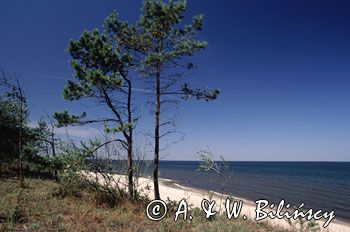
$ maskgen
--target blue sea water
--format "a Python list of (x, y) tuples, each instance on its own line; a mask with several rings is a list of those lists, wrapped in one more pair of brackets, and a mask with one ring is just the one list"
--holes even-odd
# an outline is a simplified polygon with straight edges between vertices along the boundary
[[(288, 203), (299, 206), (301, 202), (305, 203), (305, 207), (317, 210), (321, 209), (328, 211), (334, 210), (337, 219), (350, 220), (350, 162), (228, 162), (229, 168), (233, 173), (232, 177), (228, 179), (225, 193), (244, 198), (254, 201), (260, 199), (265, 199), (277, 203), (283, 199)], [(174, 180), (179, 184), (184, 186), (216, 191), (220, 192), (220, 184), (219, 180), (214, 173), (210, 172), (197, 171), (199, 166), (199, 161), (160, 161), (160, 177)]]

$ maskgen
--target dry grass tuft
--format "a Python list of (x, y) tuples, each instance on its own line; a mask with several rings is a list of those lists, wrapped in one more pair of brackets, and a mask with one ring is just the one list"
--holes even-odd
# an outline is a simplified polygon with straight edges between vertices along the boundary
[(48, 180), (30, 179), (25, 180), (26, 188), (20, 191), (18, 179), (0, 179), (0, 231), (131, 231), (222, 231), (238, 231), (242, 232), (255, 231), (278, 231), (278, 228), (272, 228), (265, 224), (241, 220), (229, 221), (223, 217), (218, 217), (214, 220), (208, 221), (204, 219), (202, 213), (197, 209), (191, 212), (195, 219), (184, 221), (180, 220), (174, 224), (172, 215), (159, 222), (153, 222), (146, 218), (145, 213), (147, 201), (139, 201), (135, 202), (119, 199), (111, 202), (111, 199), (106, 199), (106, 196), (92, 192), (88, 190), (82, 190), (77, 196), (73, 195), (68, 195), (63, 197), (59, 194), (60, 190), (59, 185), (53, 181)]

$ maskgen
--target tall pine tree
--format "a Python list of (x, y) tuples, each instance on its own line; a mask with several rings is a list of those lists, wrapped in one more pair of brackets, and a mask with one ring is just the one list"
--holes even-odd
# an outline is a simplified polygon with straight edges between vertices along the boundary
[[(127, 159), (128, 191), (131, 198), (134, 196), (133, 171), (133, 130), (137, 119), (133, 114), (134, 111), (132, 101), (132, 85), (133, 81), (131, 77), (130, 72), (134, 65), (133, 59), (128, 53), (124, 45), (120, 43), (117, 38), (120, 35), (109, 32), (96, 30), (89, 32), (87, 31), (83, 32), (79, 39), (70, 41), (67, 50), (71, 57), (71, 65), (74, 71), (75, 81), (68, 81), (66, 86), (63, 91), (64, 98), (71, 101), (76, 100), (89, 99), (93, 105), (97, 103), (104, 106), (114, 116), (88, 119), (86, 112), (79, 115), (72, 115), (65, 111), (60, 113), (56, 113), (55, 117), (58, 121), (60, 125), (74, 124), (83, 125), (91, 123), (103, 123), (105, 127), (105, 132), (117, 134), (115, 141), (120, 143), (127, 152)], [(118, 21), (118, 25), (123, 26), (126, 32), (128, 25), (124, 22)], [(118, 135), (122, 135), (120, 139)]]
[[(129, 49), (134, 51), (138, 60), (138, 66), (139, 75), (145, 79), (151, 86), (154, 99), (153, 110), (155, 119), (154, 136), (154, 162), (153, 175), (155, 199), (160, 199), (158, 179), (158, 172), (160, 152), (161, 151), (160, 142), (161, 138), (172, 133), (168, 129), (162, 130), (168, 126), (170, 122), (161, 120), (161, 113), (165, 113), (165, 105), (173, 102), (171, 98), (180, 96), (184, 99), (189, 99), (193, 97), (197, 99), (203, 99), (207, 101), (217, 98), (220, 91), (217, 89), (208, 91), (201, 89), (191, 89), (184, 79), (185, 74), (190, 70), (195, 67), (193, 63), (189, 61), (189, 57), (202, 50), (207, 46), (207, 43), (196, 38), (197, 33), (201, 30), (203, 17), (202, 15), (194, 16), (190, 24), (183, 26), (182, 21), (184, 13), (186, 9), (186, 1), (169, 1), (165, 2), (161, 0), (145, 0), (143, 3), (142, 13), (138, 21), (132, 29), (128, 31), (128, 36), (124, 40)], [(121, 31), (115, 16), (113, 15), (107, 19), (107, 28), (111, 31)]]

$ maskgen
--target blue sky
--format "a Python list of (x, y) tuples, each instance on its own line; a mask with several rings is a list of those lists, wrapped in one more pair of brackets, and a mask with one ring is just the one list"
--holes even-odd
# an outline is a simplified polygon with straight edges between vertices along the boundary
[[(210, 103), (190, 101), (182, 102), (180, 109), (180, 116), (177, 122), (177, 127), (186, 134), (185, 140), (164, 152), (169, 154), (165, 159), (188, 160), (196, 160), (196, 150), (207, 145), (218, 155), (222, 155), (229, 160), (266, 160), (285, 161), (289, 160), (340, 161), (350, 161), (350, 13), (350, 2), (338, 0), (331, 1), (315, 0), (279, 0), (199, 1), (189, 0), (185, 19), (189, 20), (191, 15), (201, 13), (205, 15), (204, 28), (200, 35), (201, 39), (208, 41), (209, 47), (194, 58), (199, 67), (191, 77), (194, 85), (216, 87), (224, 90), (218, 100)], [(44, 114), (43, 110), (51, 113), (65, 109), (78, 113), (86, 109), (81, 104), (71, 103), (63, 100), (61, 92), (65, 82), (62, 78), (72, 78), (72, 73), (68, 63), (69, 55), (64, 51), (70, 38), (77, 38), (84, 29), (92, 29), (100, 26), (106, 16), (114, 10), (118, 11), (121, 17), (133, 23), (138, 16), (142, 1), (103, 0), (97, 1), (75, 0), (54, 0), (50, 1), (38, 0), (23, 1), (11, 0), (0, 0), (0, 65), (8, 71), (18, 73), (28, 95), (31, 108), (31, 120), (36, 121)], [(139, 135), (152, 128), (153, 118), (140, 103), (140, 110), (143, 114), (141, 123), (145, 125), (139, 128)], [(82, 128), (75, 131), (77, 135), (84, 137), (94, 135), (96, 131), (91, 128)], [(94, 115), (101, 114), (101, 109), (89, 109)]]

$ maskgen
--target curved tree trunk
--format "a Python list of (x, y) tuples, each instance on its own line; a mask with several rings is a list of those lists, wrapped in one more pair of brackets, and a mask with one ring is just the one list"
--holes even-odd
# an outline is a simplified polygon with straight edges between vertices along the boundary
[(133, 174), (133, 156), (132, 158), (133, 152), (133, 127), (131, 103), (132, 97), (131, 99), (132, 89), (131, 82), (132, 81), (128, 80), (128, 99), (127, 103), (128, 119), (128, 124), (129, 135), (127, 140), (128, 144), (127, 152), (128, 160), (128, 166), (127, 170), (128, 174), (128, 188), (130, 200), (134, 198), (134, 193)]

